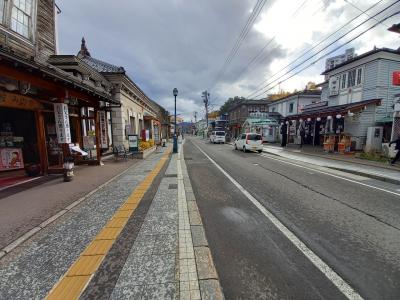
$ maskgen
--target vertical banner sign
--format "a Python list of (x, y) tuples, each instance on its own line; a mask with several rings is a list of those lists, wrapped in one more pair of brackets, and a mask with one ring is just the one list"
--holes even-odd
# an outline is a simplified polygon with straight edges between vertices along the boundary
[(54, 106), (55, 119), (57, 136), (58, 140), (58, 143), (71, 143), (71, 138), (70, 127), (69, 118), (68, 105), (63, 103), (55, 103)]
[(101, 148), (108, 148), (107, 130), (106, 113), (105, 111), (99, 111), (98, 114), (99, 114), (100, 132), (100, 144)]

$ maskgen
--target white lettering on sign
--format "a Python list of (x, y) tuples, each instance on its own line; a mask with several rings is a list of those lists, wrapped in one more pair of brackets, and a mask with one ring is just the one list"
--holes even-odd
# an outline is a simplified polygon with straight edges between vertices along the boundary
[(70, 125), (69, 120), (68, 105), (63, 103), (55, 103), (54, 106), (55, 119), (57, 136), (58, 140), (58, 143), (71, 143), (71, 138)]

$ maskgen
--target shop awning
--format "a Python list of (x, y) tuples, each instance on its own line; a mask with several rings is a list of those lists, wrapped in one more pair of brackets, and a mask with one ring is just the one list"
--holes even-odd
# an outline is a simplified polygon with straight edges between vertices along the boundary
[(285, 117), (289, 120), (294, 120), (302, 118), (308, 118), (325, 117), (330, 115), (333, 116), (337, 114), (345, 114), (349, 111), (352, 112), (356, 112), (360, 110), (364, 107), (370, 105), (380, 105), (382, 99), (372, 99), (358, 102), (334, 106), (315, 107), (308, 109), (306, 109), (300, 114)]

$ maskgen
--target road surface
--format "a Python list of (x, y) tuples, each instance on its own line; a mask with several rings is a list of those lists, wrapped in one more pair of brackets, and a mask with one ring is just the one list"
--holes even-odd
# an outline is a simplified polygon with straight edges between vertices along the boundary
[(302, 164), (263, 154), (236, 152), (231, 145), (215, 145), (199, 138), (187, 138), (184, 147), (184, 155), (212, 253), (226, 299), (400, 299), (400, 194), (397, 186), (361, 177)]

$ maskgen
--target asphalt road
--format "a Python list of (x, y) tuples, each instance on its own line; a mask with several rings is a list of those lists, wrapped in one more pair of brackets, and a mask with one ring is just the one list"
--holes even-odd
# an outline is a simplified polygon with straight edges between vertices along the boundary
[[(188, 138), (184, 146), (184, 154), (206, 233), (225, 295), (227, 299), (345, 299), (344, 287), (321, 271), (321, 266), (311, 261), (277, 225), (252, 203), (248, 197), (217, 168), (197, 147), (201, 149), (235, 180), (253, 197), (282, 223), (322, 261), (356, 292), (353, 296), (368, 299), (400, 299), (400, 196), (356, 183), (360, 182), (379, 186), (379, 182), (353, 175), (351, 181), (339, 176), (335, 177), (313, 170), (313, 166), (297, 166), (280, 160), (275, 157), (236, 151), (229, 145), (214, 145), (200, 139)], [(384, 184), (386, 190), (396, 192), (397, 186)]]

